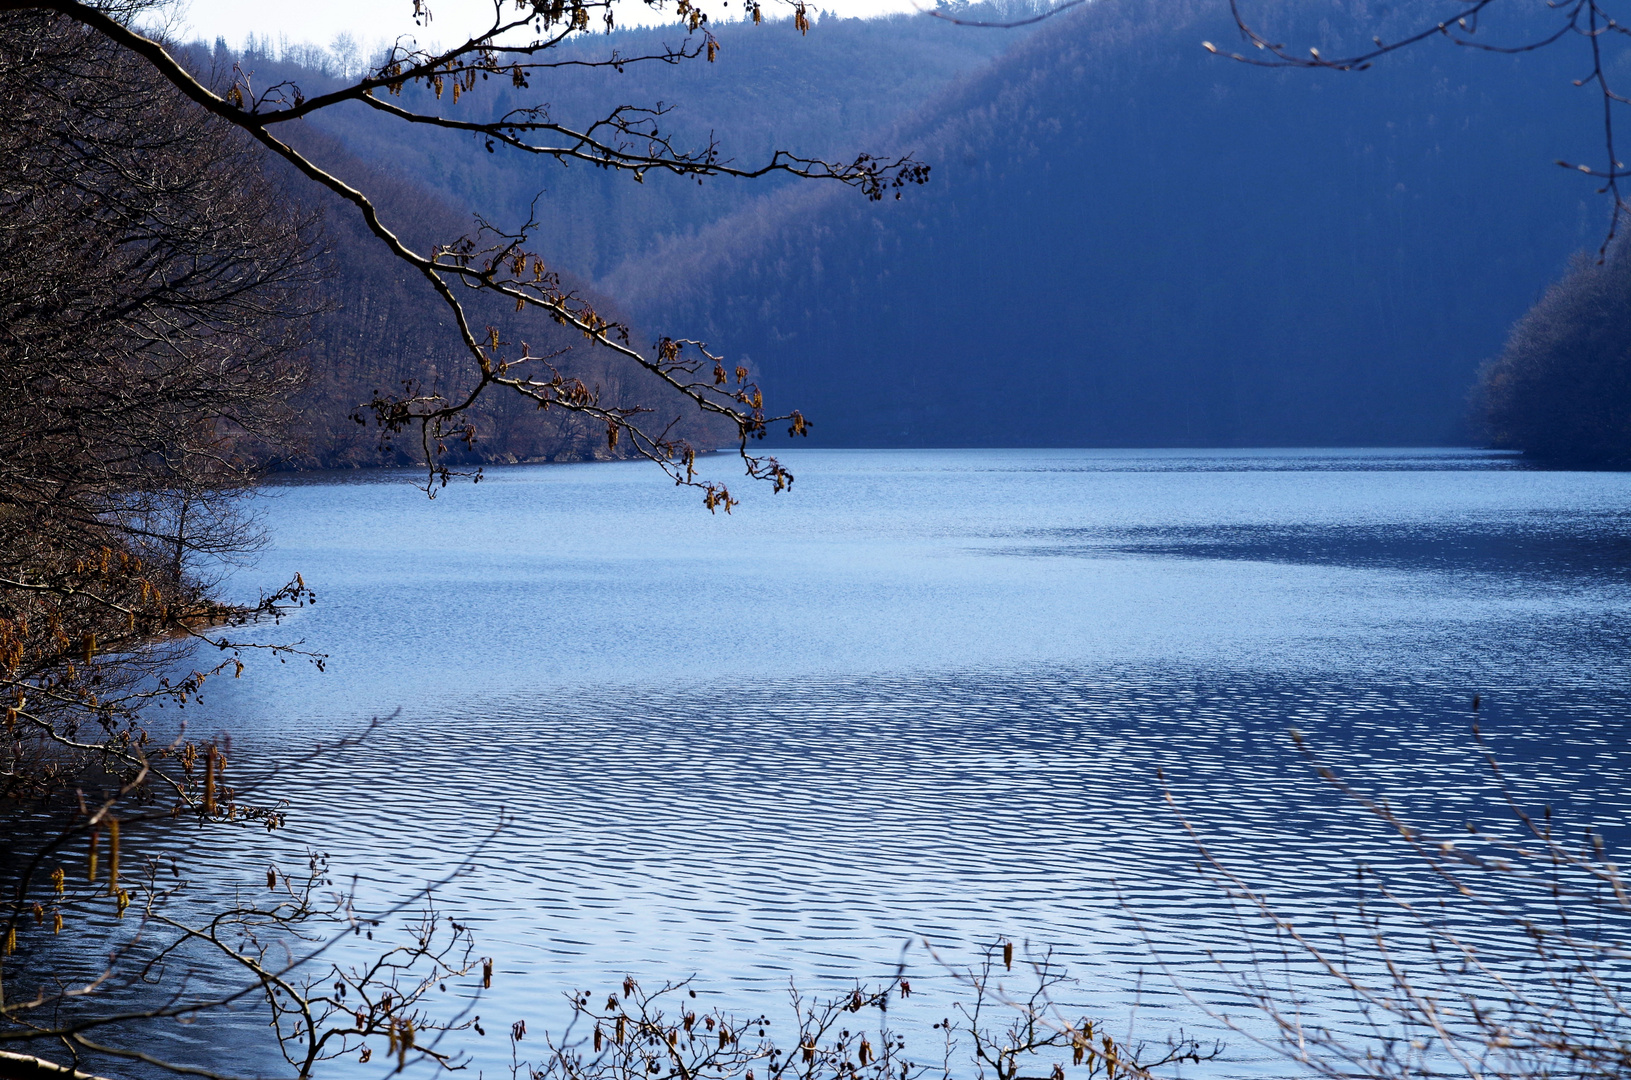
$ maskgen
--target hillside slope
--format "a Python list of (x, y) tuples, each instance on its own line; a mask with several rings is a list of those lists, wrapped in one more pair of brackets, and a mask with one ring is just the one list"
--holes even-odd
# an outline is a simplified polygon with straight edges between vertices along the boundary
[[(380, 428), (351, 419), (374, 395), (439, 394), (449, 400), (462, 400), (474, 386), (476, 371), (446, 305), (422, 276), (395, 258), (368, 232), (355, 208), (279, 170), (293, 199), (322, 212), (326, 253), (325, 309), (314, 319), (301, 355), (309, 377), (293, 403), (298, 420), (286, 447), (269, 455), (273, 467), (292, 469), (424, 464), (418, 433), (412, 428), (382, 443)], [(535, 355), (552, 356), (555, 369), (600, 391), (605, 402), (655, 408), (659, 427), (673, 419), (675, 435), (713, 446), (729, 435), (655, 378), (534, 311), (518, 313), (507, 304), (473, 294), (461, 298), (473, 327), (495, 329), (506, 343), (529, 342)], [(477, 433), (471, 446), (452, 439), (443, 460), (456, 465), (524, 461), (575, 461), (629, 456), (608, 446), (604, 426), (557, 409), (545, 412), (510, 390), (492, 389), (465, 414)], [(472, 219), (423, 185), (351, 157), (336, 141), (315, 131), (298, 132), (300, 149), (367, 189), (382, 217), (398, 224), (399, 235), (423, 251), (469, 231)], [(583, 292), (571, 275), (563, 275), (563, 287)], [(617, 311), (590, 294), (598, 307), (616, 317)], [(536, 368), (531, 374), (547, 380), (550, 372)]]
[[(1506, 329), (1563, 269), (1570, 252), (1599, 241), (1608, 212), (1580, 179), (1550, 164), (1601, 151), (1592, 110), (1561, 51), (1502, 57), (1430, 44), (1363, 73), (1262, 71), (1205, 54), (1200, 42), (1236, 40), (1224, 0), (1101, 1), (1061, 17), (903, 125), (892, 138), (935, 164), (930, 187), (872, 206), (812, 189), (782, 191), (651, 257), (628, 262), (599, 283), (648, 321), (688, 327), (761, 371), (775, 407), (800, 406), (816, 421), (815, 441), (843, 445), (1295, 445), (1440, 443), (1465, 439), (1466, 395), (1480, 363), (1499, 350)], [(1336, 6), (1258, 4), (1269, 32), (1331, 50), (1416, 25), (1435, 8), (1417, 2), (1356, 20)], [(1482, 35), (1501, 41), (1522, 29), (1487, 22)]]
[(1476, 416), (1488, 440), (1496, 446), (1524, 451), (1530, 458), (1551, 466), (1624, 469), (1631, 466), (1631, 250), (1621, 237), (1602, 264), (1582, 254), (1573, 267), (1513, 328), (1502, 354), (1485, 368), (1475, 398)]

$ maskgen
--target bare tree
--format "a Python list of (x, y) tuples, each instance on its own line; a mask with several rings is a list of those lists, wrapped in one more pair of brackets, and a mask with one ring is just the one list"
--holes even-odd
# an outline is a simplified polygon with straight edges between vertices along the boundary
[[(599, 59), (554, 56), (557, 46), (613, 23), (611, 0), (528, 0), (518, 6), (495, 0), (487, 26), (449, 48), (432, 51), (401, 40), (359, 78), (339, 89), (308, 97), (298, 85), (282, 83), (258, 89), (240, 68), (215, 83), (189, 70), (164, 44), (133, 26), (132, 12), (74, 0), (0, 0), (0, 11), (47, 12), (73, 21), (158, 72), (196, 106), (250, 136), (309, 180), (354, 206), (378, 242), (429, 282), (453, 314), (473, 377), (473, 389), (456, 401), (425, 393), (380, 398), (370, 404), (375, 419), (389, 430), (417, 429), (433, 483), (451, 475), (438, 456), (451, 441), (474, 437), (464, 415), (476, 397), (496, 387), (520, 394), (542, 408), (582, 413), (603, 425), (610, 445), (626, 438), (636, 452), (660, 464), (679, 483), (700, 487), (708, 508), (730, 508), (735, 500), (724, 485), (696, 478), (695, 449), (672, 436), (673, 424), (647, 420), (648, 407), (610, 403), (539, 356), (468, 320), (459, 296), (467, 290), (493, 295), (580, 332), (590, 342), (649, 372), (705, 413), (731, 423), (748, 473), (781, 489), (792, 479), (779, 462), (747, 451), (775, 423), (786, 422), (795, 435), (808, 426), (800, 413), (768, 417), (750, 373), (682, 335), (661, 336), (649, 350), (635, 347), (626, 330), (569, 290), (530, 246), (533, 223), (483, 224), (474, 234), (417, 251), (382, 217), (367, 194), (296, 149), (279, 128), (340, 104), (360, 104), (391, 120), (468, 133), (479, 150), (515, 152), (621, 172), (638, 181), (653, 170), (694, 178), (783, 174), (832, 180), (858, 188), (872, 199), (927, 178), (927, 167), (908, 156), (827, 162), (779, 150), (757, 165), (736, 164), (715, 143), (680, 147), (662, 129), (665, 107), (614, 103), (601, 118), (579, 129), (555, 120), (542, 102), (487, 120), (460, 118), (458, 104), (496, 79), (519, 91), (537, 77), (582, 68), (713, 60), (720, 45), (708, 30), (708, 13), (690, 0), (676, 0), (675, 15), (690, 34), (682, 44), (645, 55), (624, 55), (611, 48)], [(808, 26), (806, 7), (796, 0), (792, 14), (801, 30)], [(760, 4), (746, 6), (755, 22), (762, 17)], [(415, 14), (427, 20), (429, 9), (416, 2)]]
[[(53, 16), (0, 14), (0, 96), (0, 239), (9, 255), (0, 274), (0, 372), (4, 379), (9, 421), (0, 432), (0, 504), (34, 519), (60, 521), (86, 533), (116, 521), (132, 536), (143, 533), (137, 522), (166, 493), (241, 487), (253, 469), (246, 445), (276, 437), (284, 400), (301, 381), (293, 356), (306, 318), (315, 310), (314, 220), (295, 214), (273, 189), (249, 140), (199, 113), (138, 62), (103, 39)], [(173, 533), (151, 537), (165, 547), (177, 539)]]
[[(126, 777), (139, 771), (140, 712), (154, 700), (186, 704), (206, 674), (160, 682), (175, 653), (162, 645), (252, 612), (216, 603), (210, 596), (207, 565), (254, 548), (258, 533), (236, 498), (253, 479), (260, 446), (276, 438), (301, 375), (294, 353), (304, 321), (315, 311), (314, 221), (291, 210), (259, 167), (259, 153), (245, 136), (195, 110), (143, 64), (99, 36), (57, 16), (0, 12), (0, 243), (9, 255), (0, 271), (0, 371), (8, 411), (0, 435), (0, 691), (6, 705), (0, 796), (37, 799), (67, 788), (92, 764)], [(306, 599), (302, 584), (279, 594), (282, 600)]]
[[(264, 154), (245, 135), (196, 109), (141, 61), (90, 30), (53, 14), (0, 11), (0, 193), (0, 371), (7, 413), (0, 427), (0, 807), (8, 853), (0, 909), (0, 1046), (61, 1022), (79, 1023), (78, 1006), (98, 1003), (112, 976), (79, 982), (58, 971), (55, 991), (8, 995), (13, 952), (53, 941), (61, 930), (95, 941), (93, 905), (122, 918), (140, 890), (128, 838), (179, 818), (277, 824), (277, 812), (239, 800), (222, 780), (221, 748), (184, 741), (155, 746), (147, 727), (150, 708), (194, 705), (207, 679), (240, 671), (243, 649), (222, 634), (229, 625), (314, 599), (301, 581), (249, 607), (214, 599), (210, 567), (254, 549), (259, 533), (239, 500), (287, 420), (286, 399), (303, 381), (296, 354), (306, 320), (319, 308), (316, 220), (294, 210), (263, 170)], [(75, 890), (59, 863), (49, 879), (43, 860), (89, 839), (91, 881)], [(212, 645), (218, 654), (189, 672), (191, 645)], [(119, 825), (126, 818), (125, 876), (120, 878)], [(290, 916), (297, 923), (313, 911), (310, 896)], [(106, 842), (99, 880), (95, 853)]]

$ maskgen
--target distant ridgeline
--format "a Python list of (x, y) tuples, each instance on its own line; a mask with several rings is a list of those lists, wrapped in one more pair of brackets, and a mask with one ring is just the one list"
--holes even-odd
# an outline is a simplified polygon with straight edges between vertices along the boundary
[[(1500, 57), (1433, 40), (1360, 73), (1270, 71), (1206, 54), (1202, 40), (1241, 49), (1224, 0), (1100, 0), (1054, 20), (873, 144), (911, 148), (934, 166), (930, 185), (877, 205), (807, 186), (782, 190), (608, 274), (599, 283), (649, 323), (683, 326), (762, 371), (773, 408), (800, 407), (815, 421), (814, 441), (834, 445), (1246, 445), (1434, 444), (1479, 437), (1469, 424), (1469, 391), (1510, 328), (1564, 270), (1571, 253), (1600, 243), (1611, 209), (1586, 180), (1552, 163), (1601, 158), (1601, 115), (1593, 92), (1572, 87), (1578, 59), (1559, 50)], [(1266, 33), (1334, 55), (1444, 15), (1428, 4), (1370, 5), (1361, 19), (1327, 3), (1251, 0), (1244, 5)], [(1519, 40), (1525, 27), (1485, 16), (1480, 39)]]

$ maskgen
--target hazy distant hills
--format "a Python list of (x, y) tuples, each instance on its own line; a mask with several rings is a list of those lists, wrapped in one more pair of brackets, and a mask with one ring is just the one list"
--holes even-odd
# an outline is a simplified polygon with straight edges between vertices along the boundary
[[(874, 205), (847, 191), (787, 188), (609, 274), (600, 285), (629, 303), (645, 323), (701, 335), (761, 370), (774, 407), (800, 407), (816, 420), (815, 441), (855, 445), (1185, 445), (1435, 443), (1465, 439), (1466, 398), (1480, 363), (1497, 354), (1508, 328), (1564, 269), (1570, 252), (1599, 243), (1609, 209), (1581, 178), (1551, 163), (1600, 156), (1600, 115), (1562, 50), (1500, 57), (1433, 42), (1358, 74), (1263, 71), (1206, 54), (1202, 40), (1240, 48), (1223, 0), (1100, 1), (1054, 20), (984, 71), (967, 78), (881, 142), (912, 147), (935, 166), (929, 187)], [(1435, 8), (1421, 4), (1374, 8), (1357, 22), (1328, 4), (1247, 4), (1280, 39), (1335, 50), (1418, 26)], [(1521, 28), (1486, 20), (1482, 38), (1515, 39)]]

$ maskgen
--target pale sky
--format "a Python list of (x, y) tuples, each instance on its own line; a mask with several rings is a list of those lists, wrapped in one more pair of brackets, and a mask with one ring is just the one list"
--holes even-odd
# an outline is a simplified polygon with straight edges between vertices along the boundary
[[(412, 16), (412, 0), (276, 0), (272, 3), (259, 3), (252, 0), (182, 0), (176, 6), (172, 33), (182, 40), (225, 38), (232, 47), (241, 47), (247, 35), (286, 36), (291, 43), (306, 41), (327, 47), (340, 32), (348, 32), (365, 49), (403, 35), (421, 35), (426, 42), (451, 42), (491, 17), (492, 0), (430, 0), (433, 20), (425, 31), (415, 27)], [(821, 9), (845, 16), (871, 16), (890, 12), (917, 10), (913, 0), (805, 0), (812, 11)], [(659, 21), (644, 3), (623, 3), (615, 10), (619, 22), (624, 25)], [(725, 9), (716, 2), (703, 4), (714, 19), (741, 9), (738, 1)], [(765, 3), (766, 15), (780, 15), (781, 3)]]

